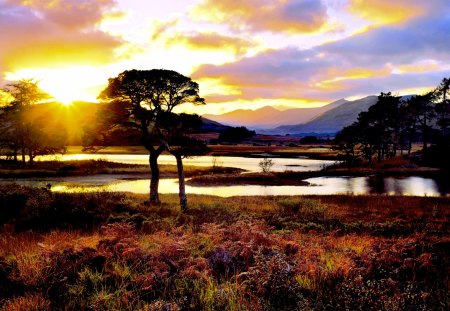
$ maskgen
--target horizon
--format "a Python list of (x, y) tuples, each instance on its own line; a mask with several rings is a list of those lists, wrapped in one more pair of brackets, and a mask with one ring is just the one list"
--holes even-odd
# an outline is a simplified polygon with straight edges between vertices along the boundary
[(0, 26), (7, 31), (0, 33), (0, 40), (10, 43), (0, 51), (0, 85), (20, 79), (34, 78), (40, 81), (39, 86), (60, 102), (84, 101), (93, 102), (108, 80), (124, 70), (162, 68), (178, 71), (199, 83), (201, 96), (205, 97), (207, 105), (202, 107), (183, 106), (180, 111), (202, 114), (222, 114), (239, 109), (255, 110), (267, 106), (280, 110), (321, 107), (339, 99), (356, 100), (385, 91), (400, 95), (424, 93), (437, 85), (443, 77), (449, 76), (450, 6), (443, 0), (423, 2), (401, 0), (394, 4), (389, 1), (331, 0), (314, 1), (306, 0), (269, 1), (263, 0), (250, 0), (237, 4), (230, 0), (215, 3), (211, 0), (189, 0), (182, 3), (170, 0), (156, 6), (150, 2), (117, 0), (89, 0), (81, 2), (73, 0), (0, 0)]

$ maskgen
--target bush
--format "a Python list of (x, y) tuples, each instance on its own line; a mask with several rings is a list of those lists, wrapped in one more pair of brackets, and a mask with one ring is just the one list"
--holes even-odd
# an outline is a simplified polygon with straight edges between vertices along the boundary
[(270, 173), (272, 167), (275, 163), (271, 160), (273, 159), (264, 158), (258, 164), (261, 169), (262, 172), (265, 173)]

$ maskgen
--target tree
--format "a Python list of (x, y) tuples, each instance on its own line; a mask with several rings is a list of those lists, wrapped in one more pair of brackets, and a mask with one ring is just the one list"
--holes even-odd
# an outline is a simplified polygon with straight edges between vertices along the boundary
[(450, 125), (450, 78), (444, 78), (438, 87), (434, 91), (436, 102), (437, 100), (436, 107), (436, 111), (439, 117), (438, 118), (437, 123), (441, 128), (441, 133), (443, 137), (448, 135), (448, 128)]
[(190, 136), (191, 133), (193, 133), (201, 127), (202, 123), (201, 119), (198, 115), (184, 114), (176, 114), (168, 112), (163, 114), (160, 119), (160, 123), (163, 134), (162, 140), (166, 146), (166, 150), (176, 158), (178, 176), (179, 184), (179, 189), (180, 209), (184, 212), (188, 209), (187, 198), (185, 188), (185, 177), (182, 159), (188, 157), (202, 155), (206, 154), (209, 150), (205, 143)]
[(248, 130), (247, 128), (242, 126), (243, 127), (231, 127), (219, 134), (218, 141), (231, 142), (239, 142), (253, 138), (256, 134), (256, 133), (257, 132)]
[(263, 158), (258, 164), (258, 165), (263, 173), (270, 173), (272, 167), (275, 163), (271, 160), (273, 159)]
[(108, 85), (101, 93), (99, 98), (107, 102), (115, 102), (110, 106), (112, 110), (103, 112), (112, 117), (103, 116), (99, 119), (105, 121), (103, 127), (111, 129), (120, 126), (130, 127), (139, 132), (140, 137), (139, 142), (149, 151), (149, 162), (151, 171), (150, 194), (150, 204), (160, 204), (158, 189), (160, 173), (157, 161), (160, 154), (165, 150), (167, 145), (164, 139), (164, 130), (161, 123), (162, 116), (166, 113), (172, 113), (174, 108), (185, 103), (191, 103), (196, 105), (204, 104), (204, 99), (199, 96), (199, 85), (190, 78), (173, 71), (160, 69), (152, 70), (136, 70), (124, 71), (114, 78), (109, 79)]
[(359, 153), (357, 149), (360, 131), (360, 125), (358, 122), (354, 122), (352, 125), (345, 127), (336, 135), (335, 140), (336, 145), (332, 148), (340, 153), (337, 155), (344, 161), (347, 166), (352, 166), (358, 163), (360, 159)]
[(381, 93), (378, 97), (377, 103), (369, 108), (368, 111), (360, 113), (356, 122), (350, 126), (346, 127), (337, 135), (336, 140), (340, 146), (336, 148), (345, 152), (343, 156), (345, 160), (348, 164), (353, 164), (357, 162), (357, 158), (361, 155), (354, 150), (359, 147), (362, 156), (370, 163), (376, 153), (378, 161), (395, 156), (397, 151), (400, 140), (399, 136), (400, 128), (400, 114), (401, 98), (397, 96), (392, 96), (391, 93)]
[(432, 122), (435, 115), (435, 109), (433, 101), (434, 99), (434, 92), (430, 92), (423, 95), (416, 95), (410, 98), (406, 103), (408, 109), (411, 113), (411, 117), (414, 118), (414, 123), (418, 125), (418, 129), (421, 134), (423, 145), (424, 152), (428, 146), (429, 138), (432, 127)]
[(25, 163), (27, 155), (31, 165), (37, 155), (52, 154), (65, 151), (65, 134), (59, 127), (57, 131), (50, 127), (53, 123), (50, 116), (43, 116), (36, 113), (36, 105), (44, 100), (49, 99), (50, 96), (39, 88), (38, 83), (32, 79), (18, 81), (9, 85), (2, 91), (10, 97), (6, 104), (2, 107), (0, 121), (1, 121), (2, 143), (7, 146), (15, 161), (19, 153), (21, 155), (22, 163)]

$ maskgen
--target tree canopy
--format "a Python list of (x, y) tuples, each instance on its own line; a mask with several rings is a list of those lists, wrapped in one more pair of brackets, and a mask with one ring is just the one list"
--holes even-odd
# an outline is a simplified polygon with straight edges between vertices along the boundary
[[(159, 204), (158, 188), (159, 184), (159, 167), (157, 161), (160, 154), (165, 150), (173, 154), (178, 160), (187, 155), (192, 155), (198, 151), (201, 145), (184, 134), (189, 133), (188, 128), (192, 128), (195, 117), (187, 117), (186, 115), (173, 113), (174, 108), (187, 103), (198, 105), (205, 104), (204, 99), (199, 96), (199, 85), (190, 78), (174, 71), (161, 69), (154, 69), (150, 70), (128, 70), (121, 73), (116, 77), (109, 79), (107, 87), (100, 93), (99, 98), (104, 102), (102, 107), (99, 111), (97, 133), (102, 131), (101, 137), (91, 141), (90, 145), (101, 144), (106, 145), (112, 133), (122, 130), (122, 134), (126, 132), (132, 136), (139, 135), (139, 143), (149, 151), (149, 162), (151, 171), (150, 192), (150, 203)], [(182, 166), (178, 168), (182, 171)]]

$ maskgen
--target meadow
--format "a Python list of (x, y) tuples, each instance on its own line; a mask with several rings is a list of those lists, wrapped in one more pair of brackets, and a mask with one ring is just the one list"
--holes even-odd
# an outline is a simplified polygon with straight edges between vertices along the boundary
[(378, 196), (294, 196), (221, 198), (209, 196), (190, 196), (190, 207), (186, 213), (180, 213), (177, 195), (162, 195), (162, 205), (148, 208), (147, 196), (122, 193), (54, 193), (41, 189), (4, 185), (0, 190), (0, 310), (345, 310), (448, 310), (450, 306), (449, 286), (450, 266), (450, 198)]

